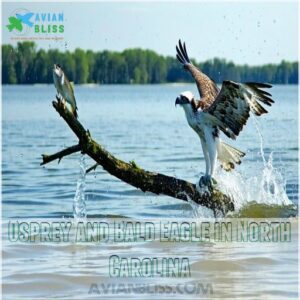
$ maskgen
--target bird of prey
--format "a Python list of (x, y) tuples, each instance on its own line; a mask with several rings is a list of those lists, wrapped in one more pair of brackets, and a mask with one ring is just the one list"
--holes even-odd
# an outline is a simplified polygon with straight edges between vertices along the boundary
[(76, 119), (77, 118), (78, 118), (77, 110), (77, 106), (74, 94), (73, 86), (72, 85), (69, 81), (62, 69), (60, 65), (56, 64), (54, 64), (53, 73), (53, 80), (59, 96), (63, 97), (64, 105), (66, 101), (66, 103), (70, 105), (71, 111)]
[(223, 81), (220, 91), (213, 80), (199, 70), (190, 60), (187, 53), (186, 45), (179, 40), (179, 44), (176, 47), (178, 61), (183, 65), (184, 69), (191, 73), (196, 83), (201, 98), (198, 101), (190, 91), (183, 92), (176, 98), (175, 105), (180, 105), (184, 110), (188, 124), (197, 133), (200, 138), (203, 152), (206, 164), (206, 169), (205, 176), (202, 176), (199, 181), (199, 186), (203, 187), (207, 186), (211, 188), (215, 181), (213, 177), (217, 158), (222, 166), (226, 171), (232, 170), (236, 164), (241, 164), (241, 159), (245, 153), (221, 141), (219, 137), (221, 132), (231, 139), (236, 139), (246, 123), (250, 115), (250, 112), (258, 116), (268, 112), (260, 103), (270, 106), (274, 102), (271, 98), (271, 94), (261, 89), (273, 87), (270, 84), (253, 82), (239, 83), (231, 81)]

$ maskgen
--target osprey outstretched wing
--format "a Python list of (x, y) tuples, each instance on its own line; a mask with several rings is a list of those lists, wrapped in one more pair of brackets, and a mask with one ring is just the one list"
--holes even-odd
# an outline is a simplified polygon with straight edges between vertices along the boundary
[(175, 103), (183, 107), (189, 125), (193, 128), (200, 138), (206, 165), (206, 169), (205, 176), (201, 177), (200, 182), (200, 186), (204, 184), (212, 185), (211, 184), (217, 157), (223, 168), (228, 171), (234, 168), (235, 164), (241, 164), (241, 159), (245, 153), (221, 141), (219, 137), (220, 130), (230, 138), (235, 139), (242, 130), (248, 119), (251, 112), (258, 116), (268, 112), (261, 104), (270, 105), (275, 102), (271, 99), (271, 94), (262, 89), (272, 87), (270, 84), (250, 82), (242, 83), (238, 83), (231, 81), (223, 81), (222, 87), (220, 91), (214, 82), (206, 75), (193, 65), (188, 56), (185, 44), (180, 41), (176, 49), (177, 53), (176, 57), (186, 70), (190, 72), (196, 82), (201, 99), (195, 100), (194, 95), (189, 91), (182, 92), (176, 99)]
[(208, 76), (201, 72), (198, 68), (193, 65), (188, 56), (185, 43), (182, 44), (180, 39), (179, 43), (176, 47), (177, 54), (176, 56), (179, 61), (183, 64), (184, 68), (190, 72), (194, 79), (196, 83), (201, 99), (200, 101), (196, 101), (193, 103), (197, 106), (194, 108), (198, 109), (200, 107), (203, 109), (208, 108), (214, 101), (219, 92), (218, 88), (214, 81), (209, 78)]
[(259, 102), (263, 103), (269, 106), (275, 102), (270, 98), (271, 94), (261, 89), (262, 88), (271, 88), (272, 85), (264, 83), (256, 83), (252, 82), (240, 83), (236, 83), (232, 81), (223, 81), (221, 90), (209, 108), (208, 106), (204, 111), (208, 113), (214, 117), (212, 123), (216, 125), (230, 138), (234, 139), (238, 136), (249, 117), (251, 112), (258, 116), (268, 112)]
[(260, 115), (267, 112), (264, 107), (259, 104), (259, 101), (269, 106), (275, 102), (269, 97), (272, 94), (260, 89), (273, 87), (269, 84), (252, 82), (240, 83), (236, 83), (232, 81), (224, 81), (220, 92), (215, 82), (193, 65), (188, 56), (185, 43), (182, 44), (180, 39), (177, 47), (176, 45), (177, 58), (183, 65), (185, 69), (191, 73), (196, 83), (201, 99), (197, 101), (194, 99), (190, 102), (195, 112), (199, 109), (199, 108), (213, 116), (213, 123), (217, 126), (230, 138), (235, 139), (242, 129), (250, 115), (250, 111), (259, 116)]

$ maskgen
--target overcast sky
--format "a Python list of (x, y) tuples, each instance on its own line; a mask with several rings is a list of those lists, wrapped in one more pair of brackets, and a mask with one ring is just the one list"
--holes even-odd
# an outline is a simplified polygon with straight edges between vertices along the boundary
[(45, 48), (58, 48), (63, 51), (72, 50), (77, 47), (99, 51), (105, 49), (120, 51), (135, 47), (152, 49), (163, 55), (175, 55), (175, 45), (179, 38), (186, 41), (190, 55), (200, 61), (215, 57), (219, 57), (239, 63), (254, 65), (269, 63), (278, 63), (283, 59), (291, 61), (297, 60), (298, 34), (298, 13), (297, 2), (283, 2), (266, 3), (256, 2), (245, 3), (235, 2), (216, 2), (186, 3), (182, 2), (166, 3), (139, 3), (135, 2), (127, 3), (39, 3), (3, 3), (2, 31), (3, 43), (16, 43), (10, 39), (12, 34), (7, 31), (8, 18), (15, 9), (24, 8), (35, 13), (51, 12), (55, 13), (63, 12), (65, 19), (64, 41), (37, 41), (38, 46)]

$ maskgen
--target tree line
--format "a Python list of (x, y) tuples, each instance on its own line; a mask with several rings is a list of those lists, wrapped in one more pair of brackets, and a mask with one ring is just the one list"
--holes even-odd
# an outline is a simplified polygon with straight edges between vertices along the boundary
[[(20, 42), (14, 47), (8, 44), (2, 46), (2, 84), (20, 84), (53, 83), (52, 71), (54, 63), (60, 64), (70, 80), (78, 84), (90, 83), (105, 84), (128, 84), (132, 83), (137, 84), (148, 84), (178, 82), (192, 82), (191, 75), (184, 71), (182, 67), (175, 57), (165, 56), (160, 55), (151, 50), (135, 49), (127, 49), (122, 52), (106, 51), (94, 52), (90, 50), (85, 51), (81, 49), (76, 49), (72, 52), (68, 51), (62, 52), (56, 49), (50, 49), (46, 51), (42, 49), (37, 50), (35, 42)], [(263, 82), (267, 82), (275, 84), (298, 84), (298, 62), (288, 62), (283, 60), (280, 64), (267, 64), (260, 66), (237, 65), (224, 59), (215, 58), (199, 63), (193, 60), (193, 63), (218, 83), (224, 80), (231, 80), (239, 82), (254, 81)]]

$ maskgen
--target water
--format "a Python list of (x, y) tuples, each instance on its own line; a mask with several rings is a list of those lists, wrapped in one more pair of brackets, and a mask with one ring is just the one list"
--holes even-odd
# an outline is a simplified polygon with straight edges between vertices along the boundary
[(86, 218), (87, 213), (86, 208), (86, 198), (85, 194), (86, 186), (86, 171), (85, 156), (83, 155), (82, 154), (79, 160), (80, 171), (80, 175), (77, 181), (77, 185), (73, 204), (73, 211), (74, 219), (77, 221), (84, 221)]
[[(196, 182), (205, 168), (201, 146), (196, 135), (187, 125), (182, 109), (174, 106), (176, 96), (183, 90), (190, 89), (196, 93), (194, 85), (121, 86), (114, 86), (76, 87), (76, 91), (80, 120), (91, 132), (92, 136), (116, 156), (126, 161), (134, 160), (141, 167)], [(61, 163), (53, 162), (43, 167), (39, 166), (43, 152), (49, 154), (76, 143), (76, 138), (52, 107), (51, 103), (55, 93), (53, 86), (48, 86), (4, 86), (3, 94), (3, 217), (8, 218), (33, 217), (44, 218), (72, 216), (72, 204), (75, 192), (79, 169), (78, 164), (80, 153), (62, 159)], [(262, 173), (266, 171), (267, 163), (272, 152), (272, 167), (281, 174), (283, 183), (279, 188), (285, 188), (287, 197), (297, 205), (298, 185), (297, 162), (298, 157), (297, 108), (297, 86), (275, 86), (272, 90), (276, 104), (269, 109), (269, 114), (257, 119), (263, 139), (264, 162), (261, 153), (261, 140), (253, 120), (249, 120), (247, 125), (236, 141), (225, 141), (246, 152), (242, 164), (237, 168), (235, 177), (230, 176), (230, 180), (242, 175), (242, 180), (253, 179), (246, 186), (252, 185), (247, 191), (255, 190), (259, 185), (255, 180), (261, 181)], [(145, 194), (109, 175), (100, 168), (86, 176), (87, 216), (102, 216), (113, 215), (131, 217), (162, 217), (166, 215), (166, 209), (171, 209), (173, 216), (190, 217), (192, 212), (190, 205), (168, 197)], [(286, 196), (281, 192), (282, 199), (274, 199), (273, 204), (287, 203)], [(247, 200), (264, 201), (260, 195), (257, 200), (255, 194), (247, 196)], [(92, 166), (94, 162), (86, 157), (86, 166)], [(223, 172), (221, 178), (230, 175)]]
[[(3, 157), (2, 166), (3, 186), (2, 215), (5, 220), (20, 219), (40, 219), (73, 218), (74, 213), (78, 220), (95, 216), (102, 220), (112, 216), (139, 219), (151, 218), (162, 219), (169, 217), (185, 219), (212, 216), (211, 212), (195, 205), (167, 197), (144, 193), (122, 182), (103, 171), (101, 167), (85, 176), (83, 170), (93, 165), (93, 161), (87, 157), (83, 160), (80, 153), (75, 154), (41, 167), (41, 154), (50, 154), (77, 143), (74, 135), (52, 107), (51, 102), (54, 98), (55, 90), (53, 86), (3, 86)], [(295, 292), (297, 268), (297, 246), (296, 235), (293, 244), (275, 245), (218, 244), (212, 243), (200, 245), (170, 245), (158, 243), (145, 243), (130, 245), (60, 245), (46, 244), (34, 245), (5, 243), (4, 256), (4, 292), (15, 300), (22, 289), (24, 297), (32, 298), (52, 295), (69, 299), (75, 296), (81, 300), (86, 296), (90, 283), (106, 281), (107, 255), (117, 253), (140, 257), (158, 253), (162, 255), (190, 255), (193, 260), (193, 280), (203, 280), (207, 278), (216, 285), (216, 294), (220, 296), (258, 299), (260, 295), (281, 299), (296, 298)], [(196, 94), (194, 85), (173, 85), (131, 86), (114, 85), (108, 86), (76, 86), (79, 119), (97, 141), (118, 157), (126, 161), (134, 160), (138, 165), (148, 170), (159, 172), (193, 182), (197, 182), (205, 168), (200, 142), (194, 132), (188, 127), (182, 109), (173, 107), (176, 97), (182, 90), (191, 90)], [(275, 86), (272, 91), (275, 104), (269, 109), (270, 113), (255, 120), (250, 120), (236, 141), (224, 141), (246, 152), (241, 165), (232, 173), (227, 173), (219, 169), (216, 178), (221, 189), (234, 197), (237, 211), (247, 217), (254, 216), (249, 213), (257, 212), (256, 217), (271, 210), (271, 205), (280, 205), (280, 212), (290, 215), (290, 210), (283, 206), (291, 203), (298, 206), (298, 175), (297, 86)], [(253, 201), (266, 206), (248, 210), (248, 204)], [(259, 268), (264, 271), (253, 279), (253, 272)]]

